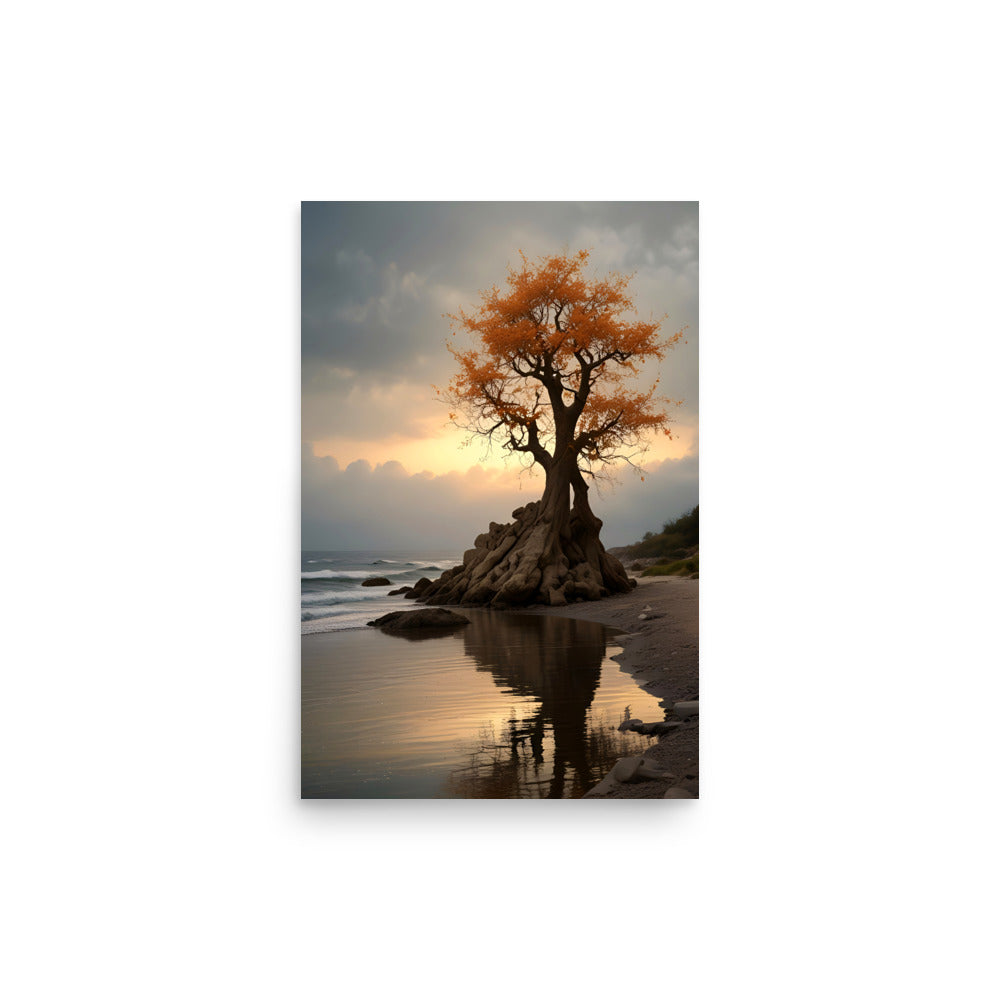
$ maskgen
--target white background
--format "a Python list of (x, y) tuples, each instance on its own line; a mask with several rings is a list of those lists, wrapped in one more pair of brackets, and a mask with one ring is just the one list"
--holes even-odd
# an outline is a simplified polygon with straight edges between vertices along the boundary
[[(366, 16), (330, 5), (201, 3), (156, 7), (119, 3), (25, 5), (4, 17), (0, 57), (3, 92), (3, 701), (3, 977), (9, 996), (492, 996), (673, 994), (689, 997), (995, 996), (996, 924), (996, 469), (997, 74), (986, 5), (803, 4), (627, 5), (378, 5)], [(298, 206), (301, 199), (700, 199), (702, 302), (702, 800), (684, 803), (303, 803), (298, 800)]]

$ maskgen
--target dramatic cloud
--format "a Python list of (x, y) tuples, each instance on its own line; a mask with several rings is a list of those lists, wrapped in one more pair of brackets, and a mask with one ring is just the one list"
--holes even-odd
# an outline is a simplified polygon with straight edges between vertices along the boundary
[(397, 461), (374, 466), (361, 459), (342, 469), (334, 457), (315, 458), (311, 447), (304, 444), (302, 460), (302, 546), (306, 549), (338, 549), (439, 547), (459, 552), (470, 546), (475, 536), (485, 530), (490, 520), (508, 520), (510, 511), (534, 498), (530, 490), (520, 489), (516, 474), (472, 467), (465, 474), (455, 473), (438, 476), (428, 473), (409, 474)]
[(392, 438), (423, 438), (434, 435), (447, 420), (447, 409), (439, 403), (430, 385), (405, 381), (393, 381), (333, 368), (316, 373), (303, 388), (302, 435), (305, 441), (320, 441), (329, 436), (342, 437), (347, 436), (356, 441), (369, 442)]
[(302, 322), (304, 371), (309, 378), (314, 376), (315, 362), (353, 371), (373, 371), (400, 376), (410, 370), (422, 352), (426, 353), (432, 338), (442, 339), (440, 302), (425, 289), (426, 277), (414, 271), (404, 271), (392, 260), (375, 272), (371, 259), (360, 250), (353, 253), (337, 252), (329, 267), (321, 271), (313, 265), (312, 272), (318, 272), (316, 283), (303, 298)]
[(643, 479), (631, 472), (623, 474), (619, 482), (601, 486), (592, 497), (592, 507), (605, 524), (600, 536), (607, 547), (626, 545), (638, 540), (648, 531), (659, 531), (664, 523), (690, 510), (699, 503), (698, 459), (696, 454), (681, 459), (662, 461), (648, 468)]
[[(543, 485), (540, 476), (471, 466), (465, 473), (453, 472), (439, 477), (429, 473), (410, 474), (398, 461), (375, 465), (360, 459), (342, 469), (334, 457), (315, 457), (311, 445), (302, 446), (302, 548), (307, 549), (341, 549), (438, 547), (461, 554), (492, 521), (506, 522), (515, 508), (537, 498)], [(631, 472), (615, 484), (606, 484), (593, 491), (592, 506), (604, 523), (602, 538), (608, 546), (629, 544), (698, 503), (698, 462), (694, 456), (675, 461), (665, 461), (648, 470), (644, 482)]]
[(307, 446), (303, 463), (303, 536), (309, 547), (352, 547), (405, 544), (418, 531), (463, 548), (492, 520), (508, 520), (511, 510), (541, 493), (542, 479), (521, 479), (491, 458), (487, 469), (468, 469), (483, 458), (481, 448), (459, 449), (461, 436), (443, 427), (448, 416), (431, 387), (446, 384), (454, 364), (447, 350), (451, 327), (442, 314), (475, 307), (481, 289), (504, 282), (507, 266), (519, 264), (518, 250), (532, 257), (565, 249), (591, 249), (591, 274), (618, 270), (634, 274), (631, 286), (639, 316), (662, 318), (667, 336), (685, 326), (687, 343), (676, 347), (657, 370), (643, 372), (646, 383), (660, 373), (662, 394), (685, 404), (673, 413), (681, 444), (669, 445), (661, 437), (649, 458), (676, 458), (658, 466), (653, 463), (644, 485), (627, 470), (602, 511), (606, 544), (626, 544), (697, 502), (698, 354), (698, 208), (696, 203), (304, 203), (302, 214), (302, 437)]
[(517, 264), (519, 249), (532, 256), (562, 249), (592, 248), (594, 271), (617, 269), (637, 272), (633, 284), (641, 313), (671, 313), (671, 322), (689, 326), (691, 338), (697, 339), (697, 205), (690, 203), (536, 203), (304, 203), (302, 219), (302, 347), (304, 383), (315, 377), (316, 369), (327, 366), (354, 372), (378, 372), (390, 377), (410, 380), (447, 369), (449, 359), (443, 348), (450, 327), (441, 314), (460, 305), (473, 306), (481, 289), (503, 281), (507, 264)]

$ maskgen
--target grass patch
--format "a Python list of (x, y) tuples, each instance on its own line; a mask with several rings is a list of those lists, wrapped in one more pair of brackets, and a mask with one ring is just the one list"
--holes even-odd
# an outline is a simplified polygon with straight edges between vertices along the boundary
[(628, 547), (626, 557), (630, 559), (649, 558), (677, 559), (685, 551), (698, 545), (699, 541), (699, 507), (695, 506), (690, 512), (663, 525), (663, 529), (658, 535), (648, 531), (642, 540)]
[(699, 557), (696, 555), (690, 558), (678, 560), (665, 564), (659, 564), (648, 567), (641, 576), (658, 576), (675, 575), (688, 576), (699, 573)]

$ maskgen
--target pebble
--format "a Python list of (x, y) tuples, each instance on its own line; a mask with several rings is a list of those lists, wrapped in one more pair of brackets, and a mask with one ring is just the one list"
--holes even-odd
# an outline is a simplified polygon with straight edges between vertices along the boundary
[(695, 797), (688, 791), (678, 786), (674, 786), (666, 791), (663, 796), (664, 799), (692, 799)]
[(672, 708), (673, 713), (679, 718), (687, 718), (699, 714), (699, 701), (681, 701), (674, 704)]
[(648, 763), (644, 757), (632, 757), (621, 759), (615, 764), (610, 773), (615, 780), (622, 783), (629, 783), (643, 778), (656, 779), (675, 778), (675, 775), (661, 768), (656, 767)]
[(611, 774), (614, 779), (620, 782), (625, 783), (633, 781), (638, 771), (641, 758), (634, 757), (619, 760), (612, 769)]

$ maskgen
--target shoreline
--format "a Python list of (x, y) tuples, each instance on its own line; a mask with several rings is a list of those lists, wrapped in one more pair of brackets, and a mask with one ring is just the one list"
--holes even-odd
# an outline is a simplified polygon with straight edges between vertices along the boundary
[[(657, 718), (634, 716), (650, 723), (663, 719), (663, 704), (699, 699), (699, 581), (674, 577), (637, 578), (637, 586), (627, 593), (559, 607), (539, 605), (512, 609), (499, 613), (577, 619), (596, 623), (620, 631), (611, 641), (622, 649), (610, 658), (645, 692), (662, 703)], [(606, 774), (585, 793), (584, 798), (697, 798), (699, 794), (699, 727), (697, 715), (642, 751), (649, 765), (669, 772), (673, 777), (645, 779), (623, 785)], [(343, 631), (360, 632), (366, 629), (359, 628), (301, 632), (300, 641), (311, 635), (328, 635)], [(644, 620), (639, 617), (648, 605), (653, 616)], [(403, 606), (415, 609), (424, 606), (419, 600)], [(462, 613), (461, 605), (452, 609)]]
[[(597, 622), (624, 631), (614, 640), (623, 647), (622, 652), (612, 657), (644, 690), (668, 703), (697, 699), (699, 692), (699, 589), (697, 580), (669, 577), (638, 578), (638, 586), (629, 593), (559, 608), (539, 606), (519, 609), (519, 613), (567, 617)], [(607, 777), (586, 793), (585, 798), (663, 798), (669, 789), (676, 789), (669, 797), (698, 797), (699, 753), (699, 724), (696, 716), (683, 728), (663, 737), (646, 752), (645, 757), (653, 765), (671, 772), (676, 777), (663, 779), (645, 779), (635, 783), (621, 784)], [(640, 620), (639, 615), (648, 604), (656, 617)]]

